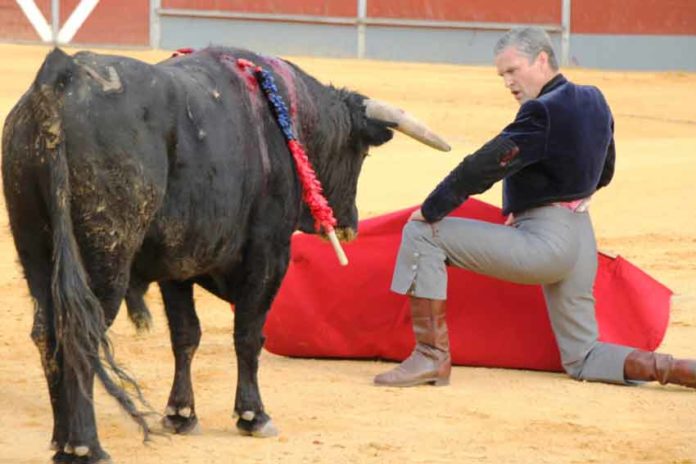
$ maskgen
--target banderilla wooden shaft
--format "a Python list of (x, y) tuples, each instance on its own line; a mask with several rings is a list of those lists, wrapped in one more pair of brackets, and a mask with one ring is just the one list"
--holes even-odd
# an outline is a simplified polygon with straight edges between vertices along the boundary
[(337, 256), (339, 263), (344, 266), (348, 265), (348, 260), (346, 255), (337, 237), (334, 229), (330, 229), (327, 234), (335, 252)]

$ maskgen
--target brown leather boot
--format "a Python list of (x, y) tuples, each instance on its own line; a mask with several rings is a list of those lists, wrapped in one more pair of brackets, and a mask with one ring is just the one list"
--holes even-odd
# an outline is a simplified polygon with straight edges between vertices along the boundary
[(398, 366), (390, 371), (377, 375), (374, 379), (375, 384), (385, 386), (408, 387), (428, 383), (440, 386), (449, 384), (451, 365), (448, 334), (446, 322), (446, 300), (433, 300), (416, 297), (410, 297), (410, 301), (413, 329), (417, 343), (411, 355)]
[(671, 355), (645, 351), (641, 350), (635, 350), (628, 355), (625, 361), (624, 368), (624, 375), (626, 380), (653, 381), (657, 381), (661, 384), (673, 384), (696, 388), (696, 361), (692, 360), (678, 359), (674, 359)]

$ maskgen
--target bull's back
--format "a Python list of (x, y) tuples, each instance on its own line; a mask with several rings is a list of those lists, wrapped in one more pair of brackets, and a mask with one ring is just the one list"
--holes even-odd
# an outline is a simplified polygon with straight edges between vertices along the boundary
[[(140, 273), (151, 273), (148, 278), (174, 277), (182, 279), (228, 267), (240, 261), (246, 243), (254, 233), (255, 222), (275, 223), (280, 233), (290, 234), (298, 213), (299, 201), (292, 201), (297, 194), (297, 187), (289, 153), (268, 105), (250, 79), (215, 52), (203, 53), (166, 61), (157, 66), (172, 78), (178, 104), (174, 115), (176, 127), (176, 142), (169, 155), (169, 167), (166, 198), (151, 227), (137, 266)], [(249, 52), (230, 50), (229, 56), (250, 57)]]
[(42, 91), (58, 114), (70, 174), (72, 215), (77, 237), (91, 271), (100, 272), (99, 266), (121, 266), (120, 262), (135, 254), (135, 267), (143, 279), (188, 278), (238, 261), (245, 245), (259, 221), (289, 237), (299, 211), (298, 186), (284, 140), (258, 89), (249, 89), (249, 80), (209, 54), (177, 62), (171, 60), (154, 66), (124, 57), (79, 53), (72, 58), (57, 50), (49, 55), (31, 88), (7, 120), (13, 129), (6, 129), (3, 169), (5, 189), (22, 184), (35, 191), (46, 190), (45, 152), (34, 142), (43, 125), (51, 125), (46, 111), (32, 103)]

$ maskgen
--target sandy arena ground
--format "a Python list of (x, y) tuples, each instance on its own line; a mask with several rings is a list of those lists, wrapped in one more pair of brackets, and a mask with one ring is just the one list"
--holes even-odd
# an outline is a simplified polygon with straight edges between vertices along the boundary
[[(232, 316), (227, 305), (202, 291), (196, 294), (204, 336), (193, 367), (201, 435), (158, 438), (145, 447), (135, 426), (99, 386), (95, 403), (102, 443), (116, 463), (436, 463), (696, 463), (696, 392), (682, 388), (651, 385), (634, 388), (577, 382), (559, 374), (510, 370), (458, 367), (453, 370), (451, 386), (444, 388), (382, 389), (371, 386), (371, 378), (391, 364), (367, 361), (330, 361), (290, 359), (262, 353), (260, 382), (265, 405), (281, 432), (277, 438), (261, 440), (238, 436), (231, 417), (236, 379), (235, 359), (231, 339)], [(623, 255), (674, 290), (672, 317), (662, 349), (675, 355), (696, 357), (696, 146), (696, 73), (633, 73), (568, 69), (565, 74), (578, 83), (598, 84), (612, 106), (616, 120), (618, 161), (615, 180), (609, 188), (596, 195), (592, 208), (600, 248)], [(403, 106), (446, 137), (454, 147), (450, 155), (432, 151), (399, 134), (389, 145), (375, 150), (364, 167), (359, 196), (360, 215), (367, 217), (420, 202), (441, 177), (465, 155), (490, 138), (514, 116), (517, 106), (491, 67), (480, 67), (298, 58), (294, 60), (321, 79)], [(0, 208), (0, 305), (0, 463), (48, 462), (52, 420), (45, 382), (37, 352), (29, 338), (33, 310), (16, 259), (3, 202)], [(119, 360), (138, 377), (151, 404), (163, 409), (169, 392), (173, 363), (159, 292), (151, 291), (147, 298), (156, 321), (152, 334), (138, 337), (122, 311), (111, 332)], [(0, 123), (29, 85), (47, 50), (43, 47), (0, 45)], [(152, 62), (165, 58), (167, 52), (121, 52)], [(497, 205), (501, 200), (498, 186), (481, 197)]]

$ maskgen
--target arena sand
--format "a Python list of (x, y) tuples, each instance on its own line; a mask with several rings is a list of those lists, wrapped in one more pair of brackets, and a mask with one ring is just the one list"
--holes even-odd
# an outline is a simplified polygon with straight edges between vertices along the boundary
[[(634, 388), (578, 382), (556, 373), (460, 367), (453, 369), (451, 386), (444, 388), (382, 389), (371, 385), (372, 377), (392, 364), (370, 361), (337, 361), (290, 359), (262, 353), (259, 377), (265, 405), (281, 432), (279, 437), (261, 440), (238, 436), (232, 417), (236, 371), (231, 335), (233, 318), (228, 305), (200, 290), (196, 297), (204, 335), (192, 370), (202, 432), (198, 435), (157, 438), (143, 446), (137, 428), (99, 386), (95, 399), (101, 441), (116, 463), (457, 463), (696, 463), (696, 390), (650, 385)], [(696, 356), (696, 73), (637, 73), (568, 69), (565, 74), (576, 82), (599, 85), (612, 105), (616, 120), (617, 170), (613, 185), (595, 196), (592, 211), (600, 247), (628, 258), (675, 291), (671, 320), (662, 350), (681, 356)], [(405, 107), (446, 137), (454, 147), (450, 154), (437, 153), (399, 134), (389, 145), (375, 150), (364, 166), (358, 200), (362, 218), (417, 204), (462, 157), (496, 134), (515, 114), (516, 104), (490, 66), (472, 67), (367, 61), (296, 58), (296, 62), (319, 78)], [(48, 462), (52, 421), (47, 391), (37, 352), (29, 337), (33, 310), (16, 258), (3, 203), (0, 214), (0, 463)], [(151, 404), (163, 410), (169, 392), (173, 362), (159, 293), (152, 289), (147, 299), (154, 316), (154, 331), (138, 337), (122, 311), (111, 332), (119, 360), (138, 377)], [(35, 46), (0, 45), (0, 122), (30, 84), (48, 48)], [(167, 51), (117, 52), (152, 62), (168, 57)], [(498, 186), (481, 198), (499, 205), (500, 191)]]

